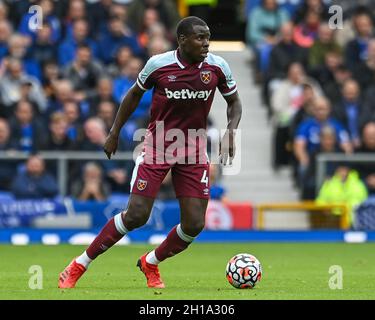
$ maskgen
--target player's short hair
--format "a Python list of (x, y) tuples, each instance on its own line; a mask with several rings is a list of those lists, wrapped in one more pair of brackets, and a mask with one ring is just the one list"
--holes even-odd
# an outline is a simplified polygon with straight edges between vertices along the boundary
[(207, 23), (203, 20), (198, 17), (194, 16), (190, 16), (183, 18), (178, 24), (176, 29), (176, 33), (178, 38), (182, 35), (188, 36), (193, 33), (193, 26), (196, 25), (203, 26), (207, 26)]

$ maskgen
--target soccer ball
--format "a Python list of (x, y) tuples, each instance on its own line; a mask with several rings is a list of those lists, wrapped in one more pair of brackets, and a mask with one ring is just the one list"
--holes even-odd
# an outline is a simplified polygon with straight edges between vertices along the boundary
[(234, 287), (240, 289), (249, 288), (253, 288), (261, 279), (262, 273), (262, 269), (261, 264), (258, 259), (254, 256), (250, 254), (245, 253), (241, 253), (236, 255), (230, 259), (227, 265), (226, 270), (226, 277), (230, 284)]

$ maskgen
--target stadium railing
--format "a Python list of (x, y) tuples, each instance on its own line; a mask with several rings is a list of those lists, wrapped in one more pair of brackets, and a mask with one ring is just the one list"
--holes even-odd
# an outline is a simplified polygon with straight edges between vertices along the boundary
[[(84, 151), (66, 151), (62, 152), (50, 151), (44, 151), (37, 154), (45, 160), (55, 160), (57, 163), (57, 178), (60, 194), (62, 196), (66, 196), (68, 189), (68, 161), (93, 160), (108, 160), (103, 152), (98, 152), (92, 151), (88, 152)], [(2, 160), (25, 160), (30, 157), (30, 153), (15, 151), (0, 151), (0, 165)], [(111, 159), (119, 161), (128, 160), (133, 160), (133, 152), (116, 152), (116, 155)]]
[(337, 209), (341, 211), (339, 219), (340, 228), (344, 230), (349, 229), (350, 225), (349, 220), (349, 207), (345, 204), (341, 203), (329, 204), (318, 204), (313, 201), (303, 201), (299, 202), (272, 203), (257, 204), (256, 209), (257, 207), (257, 230), (263, 230), (265, 226), (264, 220), (264, 216), (266, 211), (297, 211), (295, 212), (304, 211), (310, 211), (321, 212), (328, 211), (332, 212)]

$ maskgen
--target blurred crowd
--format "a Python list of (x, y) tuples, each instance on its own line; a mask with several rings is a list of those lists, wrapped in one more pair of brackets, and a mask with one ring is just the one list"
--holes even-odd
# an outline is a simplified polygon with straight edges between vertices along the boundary
[[(175, 27), (182, 16), (195, 15), (208, 19), (212, 8), (217, 4), (217, 0), (6, 0), (0, 0), (0, 151), (22, 151), (29, 155), (27, 161), (0, 160), (0, 192), (10, 193), (16, 198), (51, 198), (59, 195), (57, 161), (44, 159), (38, 154), (43, 151), (97, 151), (103, 153), (102, 148), (122, 98), (135, 82), (148, 57), (176, 48)], [(134, 164), (133, 159), (121, 161), (68, 161), (67, 192), (78, 200), (104, 200), (114, 193), (128, 193)], [(152, 95), (151, 89), (144, 94), (137, 108), (121, 131), (118, 151), (133, 151), (139, 141), (133, 141), (133, 134), (139, 128), (147, 128)], [(171, 177), (169, 174), (163, 182), (158, 198), (163, 199), (175, 198)], [(38, 4), (42, 17), (33, 7)]]
[[(41, 151), (97, 151), (101, 151), (108, 131), (112, 124), (122, 98), (134, 83), (145, 62), (151, 56), (175, 48), (174, 29), (180, 18), (177, 8), (177, 2), (172, 0), (139, 0), (129, 1), (101, 0), (97, 1), (71, 0), (2, 1), (0, 3), (0, 151), (19, 150), (33, 155), (25, 162), (1, 161), (0, 170), (0, 190), (11, 191), (18, 198), (37, 198), (56, 195), (58, 191), (56, 179), (56, 161), (45, 161), (36, 154)], [(70, 193), (81, 199), (104, 199), (111, 191), (128, 192), (130, 177), (133, 165), (132, 161), (103, 161), (99, 163), (82, 161), (69, 164)], [(146, 128), (152, 95), (151, 91), (144, 94), (139, 106), (121, 132), (118, 151), (134, 151), (133, 134), (136, 128)], [(28, 12), (31, 5), (39, 5), (43, 14), (39, 28), (29, 28), (37, 23), (35, 11)], [(82, 185), (92, 185), (86, 188)]]
[[(274, 128), (273, 143), (273, 167), (276, 171), (284, 166), (292, 166), (294, 182), (301, 192), (301, 199), (307, 200), (314, 199), (346, 200), (356, 205), (375, 193), (375, 161), (358, 163), (348, 162), (328, 163), (327, 172), (329, 178), (318, 192), (316, 182), (316, 159), (319, 154), (336, 152), (346, 154), (367, 153), (375, 155), (375, 32), (374, 25), (375, 1), (367, 0), (358, 1), (334, 0), (307, 0), (295, 1), (259, 0), (250, 2), (247, 18), (246, 40), (254, 55), (254, 59), (252, 63), (254, 80), (261, 88), (263, 104), (267, 107), (269, 118)], [(328, 10), (333, 5), (339, 5), (343, 10)]]

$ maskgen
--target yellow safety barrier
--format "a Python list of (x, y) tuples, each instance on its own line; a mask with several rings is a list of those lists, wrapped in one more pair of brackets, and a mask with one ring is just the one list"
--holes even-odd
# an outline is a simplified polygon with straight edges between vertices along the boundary
[(284, 211), (327, 211), (331, 211), (335, 209), (339, 209), (343, 212), (340, 216), (340, 229), (348, 229), (350, 225), (349, 224), (349, 209), (347, 205), (342, 203), (332, 204), (318, 204), (313, 201), (303, 201), (301, 202), (279, 203), (273, 203), (257, 204), (257, 228), (261, 230), (264, 229), (264, 215), (265, 211), (277, 210)]

